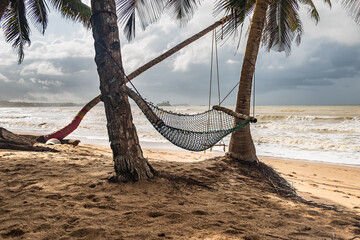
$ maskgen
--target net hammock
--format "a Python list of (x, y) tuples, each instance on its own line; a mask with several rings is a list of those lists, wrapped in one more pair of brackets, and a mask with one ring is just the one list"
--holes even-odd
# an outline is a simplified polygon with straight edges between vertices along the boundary
[(219, 106), (214, 106), (212, 109), (202, 113), (194, 114), (183, 114), (171, 112), (158, 107), (149, 102), (145, 101), (142, 97), (129, 88), (126, 87), (127, 95), (132, 98), (152, 125), (162, 136), (175, 145), (184, 149), (192, 151), (203, 151), (212, 147), (227, 135), (240, 128), (244, 127), (251, 122), (256, 122), (255, 118), (249, 116), (234, 112), (232, 110)]

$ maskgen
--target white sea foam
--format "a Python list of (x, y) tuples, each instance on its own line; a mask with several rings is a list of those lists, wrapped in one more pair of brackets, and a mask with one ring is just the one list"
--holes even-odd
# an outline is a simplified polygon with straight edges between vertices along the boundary
[[(337, 106), (298, 106), (294, 107), (268, 106), (256, 108), (256, 116), (259, 122), (251, 125), (252, 133), (258, 154), (269, 156), (301, 159), (336, 163), (360, 165), (360, 106), (341, 107)], [(42, 134), (47, 134), (59, 129), (69, 123), (81, 108), (75, 107), (44, 107), (42, 108), (0, 108), (0, 126), (16, 132), (28, 132)], [(97, 106), (87, 114), (77, 130), (68, 137), (82, 140), (82, 142), (103, 145), (108, 145), (105, 111), (102, 106)], [(152, 142), (163, 146), (168, 146), (166, 139), (156, 132), (138, 108), (133, 106), (133, 117), (141, 143)], [(166, 107), (166, 110), (187, 114), (199, 113), (207, 110), (206, 106), (177, 106), (175, 107)], [(226, 136), (223, 141), (228, 144), (230, 137)]]

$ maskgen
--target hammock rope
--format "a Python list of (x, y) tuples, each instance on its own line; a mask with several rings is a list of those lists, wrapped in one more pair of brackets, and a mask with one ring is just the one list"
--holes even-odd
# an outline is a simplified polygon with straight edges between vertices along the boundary
[[(244, 127), (251, 122), (256, 122), (255, 118), (249, 116), (234, 112), (232, 110), (219, 106), (214, 106), (212, 109), (202, 113), (192, 114), (183, 114), (171, 112), (158, 107), (149, 102), (145, 103), (143, 98), (129, 88), (126, 87), (126, 91), (129, 97), (132, 98), (156, 130), (165, 138), (175, 145), (184, 149), (192, 151), (202, 151), (210, 148), (227, 135), (236, 130)], [(211, 120), (209, 125), (208, 120), (209, 116)]]
[[(162, 109), (145, 100), (140, 94), (130, 80), (131, 80), (125, 73), (123, 68), (117, 62), (106, 47), (96, 41), (95, 43), (105, 50), (116, 64), (127, 81), (132, 85), (136, 92), (129, 88), (125, 85), (126, 81), (121, 84), (121, 89), (127, 93), (129, 97), (133, 99), (146, 117), (157, 131), (168, 140), (175, 145), (187, 150), (194, 151), (203, 151), (210, 148), (227, 135), (237, 130), (246, 126), (251, 122), (256, 123), (256, 118), (241, 114), (220, 106), (215, 106), (207, 111), (202, 113), (192, 114), (182, 114), (176, 113)], [(41, 137), (45, 140), (53, 137), (62, 139), (75, 130), (86, 113), (88, 111), (100, 101), (100, 95), (89, 103), (80, 111), (71, 124), (52, 134)], [(218, 95), (220, 101), (220, 99), (218, 61), (217, 59), (218, 87)], [(220, 102), (219, 100), (219, 105), (227, 98), (232, 91)], [(217, 49), (216, 47), (216, 58), (217, 56)]]

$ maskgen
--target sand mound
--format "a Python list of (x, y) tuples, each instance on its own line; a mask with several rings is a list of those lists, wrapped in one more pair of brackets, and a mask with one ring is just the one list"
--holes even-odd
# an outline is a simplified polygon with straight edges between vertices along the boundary
[(239, 164), (225, 159), (215, 158), (198, 162), (173, 162), (148, 159), (159, 173), (159, 177), (151, 181), (121, 184), (109, 182), (109, 178), (113, 175), (113, 164), (110, 151), (92, 146), (62, 146), (50, 146), (60, 153), (48, 152), (27, 152), (1, 150), (0, 155), (0, 238), (45, 239), (249, 239), (350, 239), (360, 235), (360, 217), (351, 212), (338, 212), (307, 205), (279, 196), (269, 182), (256, 177), (259, 173)]

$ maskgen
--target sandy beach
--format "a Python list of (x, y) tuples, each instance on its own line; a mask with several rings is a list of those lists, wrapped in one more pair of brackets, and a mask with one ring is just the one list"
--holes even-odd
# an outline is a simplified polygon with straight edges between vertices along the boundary
[(238, 164), (213, 153), (200, 153), (144, 149), (144, 155), (160, 174), (155, 180), (135, 183), (112, 183), (107, 180), (114, 174), (111, 150), (107, 148), (82, 144), (76, 147), (69, 145), (51, 146), (60, 152), (31, 152), (7, 150), (0, 150), (0, 238), (38, 239), (254, 239), (360, 239), (360, 168), (284, 159), (261, 158), (261, 160), (275, 169), (297, 189), (299, 195), (308, 200), (335, 206), (336, 211), (305, 204), (279, 196), (265, 183), (257, 180), (253, 172), (244, 169)]

